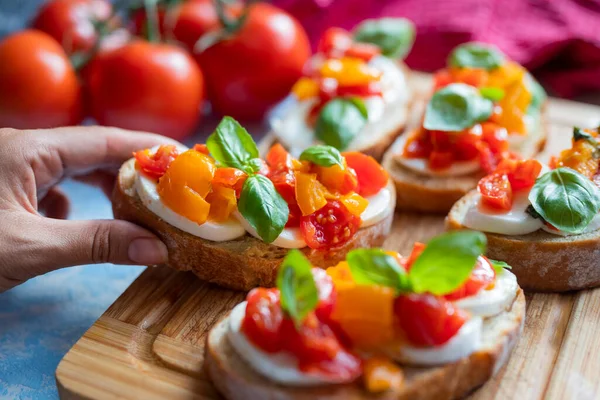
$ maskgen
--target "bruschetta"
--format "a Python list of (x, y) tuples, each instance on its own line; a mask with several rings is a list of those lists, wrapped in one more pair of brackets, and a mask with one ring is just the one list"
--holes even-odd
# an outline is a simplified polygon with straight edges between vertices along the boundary
[(449, 58), (449, 67), (435, 74), (435, 88), (433, 94), (424, 106), (417, 106), (414, 112), (423, 115), (405, 134), (398, 138), (384, 157), (383, 164), (396, 183), (398, 195), (397, 208), (405, 210), (446, 213), (455, 202), (476, 186), (479, 179), (493, 170), (501, 158), (505, 157), (508, 152), (515, 152), (526, 158), (532, 157), (539, 152), (544, 145), (547, 135), (543, 115), (546, 98), (544, 91), (522, 66), (508, 60), (495, 47), (474, 43), (468, 43), (455, 49)]
[(283, 145), (292, 155), (297, 156), (306, 148), (316, 144), (325, 144), (333, 146), (339, 150), (359, 151), (380, 160), (384, 152), (403, 129), (407, 120), (412, 93), (408, 83), (408, 69), (401, 60), (412, 47), (415, 31), (411, 22), (402, 18), (383, 18), (376, 20), (365, 20), (352, 33), (340, 28), (331, 28), (325, 32), (318, 46), (318, 51), (307, 64), (305, 75), (294, 86), (289, 96), (273, 108), (268, 117), (271, 133), (266, 137)]
[(300, 249), (315, 266), (325, 267), (336, 264), (353, 248), (379, 246), (390, 231), (394, 212), (395, 190), (385, 170), (371, 157), (355, 152), (342, 153), (330, 146), (314, 146), (304, 150), (296, 160), (279, 145), (274, 146), (262, 161), (259, 157), (256, 144), (244, 128), (231, 118), (225, 117), (204, 145), (197, 145), (192, 149), (175, 145), (141, 150), (121, 167), (113, 197), (113, 209), (115, 217), (133, 222), (149, 229), (164, 241), (169, 251), (168, 266), (181, 270), (191, 270), (201, 279), (234, 289), (247, 290), (260, 285), (273, 286), (278, 266), (290, 248)]
[(551, 168), (545, 167), (535, 160), (516, 161), (506, 160), (501, 163), (494, 173), (483, 178), (478, 185), (478, 189), (469, 193), (454, 205), (446, 220), (448, 229), (476, 229), (486, 233), (488, 240), (488, 256), (508, 261), (524, 289), (534, 291), (561, 291), (576, 290), (600, 285), (600, 196), (598, 167), (599, 163), (598, 134), (596, 130), (583, 130), (575, 127), (572, 148), (565, 150), (549, 164)]
[(485, 247), (485, 236), (478, 232), (453, 232), (433, 239), (426, 245), (417, 243), (409, 257), (402, 257), (395, 252), (378, 249), (359, 249), (349, 252), (346, 260), (326, 270), (311, 268), (310, 262), (299, 252), (289, 252), (279, 271), (276, 288), (254, 290), (209, 332), (205, 349), (205, 368), (217, 389), (226, 399), (385, 399), (440, 400), (461, 398), (484, 383), (499, 370), (506, 361), (521, 332), (525, 316), (525, 298), (513, 274), (482, 255)]

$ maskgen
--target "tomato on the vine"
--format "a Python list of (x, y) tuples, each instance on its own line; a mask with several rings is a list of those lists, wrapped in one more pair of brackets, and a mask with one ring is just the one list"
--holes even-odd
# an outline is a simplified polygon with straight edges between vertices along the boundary
[(458, 331), (468, 319), (468, 314), (456, 307), (449, 301), (439, 297), (429, 294), (410, 294), (397, 297), (394, 304), (394, 310), (400, 326), (411, 343), (420, 346), (439, 346), (449, 341)]
[(34, 30), (25, 30), (6, 37), (0, 43), (0, 127), (9, 127), (21, 129), (47, 128), (79, 124), (83, 118), (82, 91), (77, 75), (64, 50), (55, 39), (43, 32)]
[(106, 0), (51, 0), (42, 6), (32, 24), (34, 28), (47, 33), (59, 42), (67, 53), (73, 53), (79, 51), (90, 51), (95, 44), (98, 37), (98, 33), (93, 23), (106, 20), (111, 16), (112, 10), (112, 6), (110, 2)]
[(340, 247), (344, 245), (351, 240), (360, 227), (361, 221), (361, 217), (350, 213), (346, 207), (339, 200), (329, 200), (326, 205), (314, 213), (301, 217), (300, 227), (303, 237), (310, 248), (315, 249), (332, 249)]
[(480, 256), (477, 260), (476, 264), (467, 281), (463, 285), (453, 292), (444, 296), (448, 300), (454, 301), (477, 294), (480, 290), (485, 288), (495, 281), (496, 275), (495, 271), (490, 262), (486, 257)]
[(174, 145), (161, 145), (154, 154), (151, 154), (149, 149), (142, 150), (134, 153), (134, 156), (141, 170), (146, 174), (152, 178), (157, 179), (163, 176), (172, 162), (178, 156), (178, 151)]
[(101, 53), (90, 66), (91, 70), (87, 75), (92, 115), (102, 125), (108, 125), (129, 129), (156, 132), (180, 140), (192, 134), (200, 119), (200, 109), (204, 95), (204, 81), (201, 71), (194, 61), (184, 50), (172, 45), (137, 40), (119, 48)]
[(255, 288), (248, 293), (245, 315), (242, 324), (242, 330), (251, 342), (261, 349), (270, 353), (274, 353), (282, 350), (282, 340), (281, 329), (284, 318), (280, 303), (280, 293), (278, 289)]
[(356, 173), (358, 184), (357, 192), (362, 196), (370, 196), (376, 194), (388, 184), (389, 177), (387, 171), (372, 157), (359, 152), (344, 152), (342, 154), (346, 160), (348, 167), (352, 168)]
[(513, 200), (511, 184), (506, 174), (495, 173), (487, 176), (481, 179), (478, 184), (478, 190), (481, 195), (482, 203), (493, 208), (507, 211), (511, 209)]
[(248, 6), (247, 18), (243, 21), (240, 28), (202, 51), (197, 58), (206, 75), (210, 99), (217, 112), (239, 119), (261, 119), (268, 109), (287, 95), (293, 85), (302, 75), (304, 65), (311, 53), (307, 34), (297, 20), (282, 10), (267, 3), (255, 3)]

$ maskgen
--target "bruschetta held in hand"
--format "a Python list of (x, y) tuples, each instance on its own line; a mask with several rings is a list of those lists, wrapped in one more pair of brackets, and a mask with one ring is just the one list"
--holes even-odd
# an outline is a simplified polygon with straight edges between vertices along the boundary
[(219, 392), (227, 399), (360, 399), (381, 398), (385, 399), (440, 400), (461, 398), (483, 384), (505, 364), (521, 332), (525, 316), (525, 298), (513, 274), (498, 263), (481, 255), (485, 250), (485, 236), (477, 232), (454, 232), (432, 239), (427, 245), (416, 244), (410, 257), (402, 257), (395, 252), (378, 249), (359, 249), (349, 252), (346, 260), (326, 270), (312, 268), (310, 263), (299, 251), (290, 252), (279, 270), (276, 289), (259, 288), (252, 290), (245, 301), (238, 305), (208, 333), (204, 363), (209, 376)]
[(474, 43), (468, 43), (455, 49), (449, 59), (449, 67), (436, 74), (434, 93), (426, 104), (423, 118), (396, 141), (384, 156), (383, 165), (389, 172), (396, 184), (398, 195), (397, 208), (405, 210), (446, 213), (455, 202), (476, 186), (478, 181), (487, 173), (491, 173), (502, 159), (514, 152), (526, 158), (532, 157), (543, 148), (547, 134), (543, 115), (546, 96), (543, 90), (522, 66), (508, 60), (495, 47)]
[(191, 270), (201, 279), (234, 289), (247, 290), (257, 286), (273, 286), (278, 267), (290, 248), (300, 249), (315, 266), (326, 267), (343, 260), (348, 251), (354, 248), (380, 246), (390, 232), (395, 202), (395, 190), (383, 168), (372, 158), (356, 152), (341, 153), (331, 146), (314, 146), (307, 149), (296, 160), (279, 145), (274, 146), (263, 160), (259, 158), (257, 148), (249, 133), (233, 119), (225, 117), (205, 144), (192, 148), (170, 146), (141, 150), (121, 167), (113, 197), (113, 210), (116, 218), (131, 221), (152, 231), (166, 243), (169, 253), (168, 266), (180, 270)]
[(565, 150), (551, 162), (551, 169), (534, 160), (504, 160), (493, 173), (483, 178), (478, 185), (478, 190), (473, 190), (455, 204), (448, 215), (446, 222), (448, 229), (473, 229), (485, 232), (488, 239), (488, 256), (508, 261), (524, 289), (534, 291), (568, 291), (600, 286), (600, 190), (598, 186), (599, 145), (597, 131), (575, 128), (572, 148)]

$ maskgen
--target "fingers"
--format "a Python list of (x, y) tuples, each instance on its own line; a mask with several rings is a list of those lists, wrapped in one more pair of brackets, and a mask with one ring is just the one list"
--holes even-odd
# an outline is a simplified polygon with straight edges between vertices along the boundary
[(49, 190), (45, 196), (39, 203), (38, 210), (48, 217), (56, 219), (66, 219), (68, 216), (70, 208), (70, 201), (64, 192), (59, 187), (54, 187)]

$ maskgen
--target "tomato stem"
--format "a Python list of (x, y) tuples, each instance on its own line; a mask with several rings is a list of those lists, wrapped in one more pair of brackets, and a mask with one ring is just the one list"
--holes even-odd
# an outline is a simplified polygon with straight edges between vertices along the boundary
[(250, 5), (253, 3), (253, 0), (249, 0), (247, 1), (242, 13), (238, 18), (233, 18), (228, 16), (226, 10), (226, 6), (233, 2), (230, 0), (214, 0), (215, 7), (217, 14), (218, 18), (224, 29), (228, 34), (233, 34), (241, 28), (247, 18)]
[(150, 42), (156, 42), (160, 41), (159, 20), (158, 15), (158, 11), (157, 6), (158, 0), (144, 0), (144, 6), (146, 17), (146, 39)]

